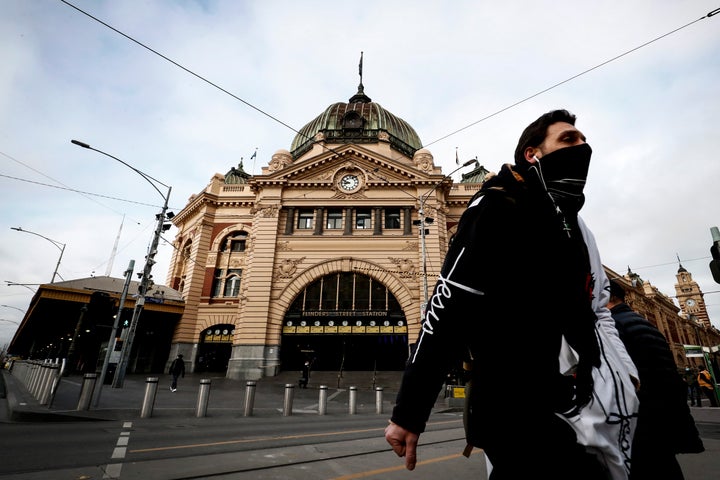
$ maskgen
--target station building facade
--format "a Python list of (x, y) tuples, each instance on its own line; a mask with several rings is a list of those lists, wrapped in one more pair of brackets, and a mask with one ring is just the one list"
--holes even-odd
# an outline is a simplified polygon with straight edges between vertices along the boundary
[(422, 307), (437, 278), (450, 238), (469, 199), (477, 192), (488, 171), (476, 163), (468, 166), (459, 183), (443, 173), (410, 124), (369, 99), (361, 85), (349, 101), (332, 104), (299, 131), (288, 150), (277, 150), (259, 175), (248, 175), (241, 164), (224, 174), (214, 174), (206, 188), (194, 196), (172, 220), (178, 230), (167, 283), (185, 299), (185, 309), (174, 335), (171, 357), (182, 352), (194, 371), (225, 371), (229, 378), (252, 379), (275, 375), (282, 370), (297, 370), (308, 359), (316, 370), (402, 370), (407, 359), (410, 343), (419, 333)]

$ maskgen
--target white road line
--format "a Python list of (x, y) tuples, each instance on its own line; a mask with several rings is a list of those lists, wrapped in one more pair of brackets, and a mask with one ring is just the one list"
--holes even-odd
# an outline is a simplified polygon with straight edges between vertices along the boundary
[(116, 447), (113, 452), (111, 458), (114, 459), (120, 459), (125, 458), (126, 453), (127, 449), (126, 447)]
[[(125, 430), (120, 432), (116, 445), (111, 456), (112, 459), (124, 459), (127, 452), (127, 447), (129, 440), (130, 432), (126, 430), (132, 429), (132, 422), (123, 422), (122, 428)], [(119, 480), (123, 463), (110, 463), (105, 466), (103, 479)]]
[(122, 463), (118, 463), (114, 464), (108, 464), (105, 468), (105, 472), (102, 479), (115, 479), (115, 480), (120, 478), (121, 469), (122, 467)]

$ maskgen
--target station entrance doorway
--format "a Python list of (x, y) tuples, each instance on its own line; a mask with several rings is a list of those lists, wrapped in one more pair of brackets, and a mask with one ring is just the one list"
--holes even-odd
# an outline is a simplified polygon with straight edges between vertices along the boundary
[(381, 282), (361, 273), (340, 272), (328, 275), (317, 280), (300, 292), (287, 312), (284, 320), (280, 353), (281, 370), (299, 370), (305, 361), (311, 361), (313, 370), (356, 371), (403, 371), (409, 352), (405, 315), (395, 297)]
[(196, 357), (195, 372), (226, 372), (232, 351), (232, 340), (234, 332), (234, 326), (229, 324), (218, 324), (204, 330), (201, 334), (198, 346), (198, 352)]

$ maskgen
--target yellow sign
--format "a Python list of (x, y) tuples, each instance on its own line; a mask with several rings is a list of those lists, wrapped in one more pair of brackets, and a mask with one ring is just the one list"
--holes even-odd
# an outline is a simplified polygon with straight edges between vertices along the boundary
[(453, 387), (453, 391), (452, 394), (453, 398), (465, 398), (465, 387)]

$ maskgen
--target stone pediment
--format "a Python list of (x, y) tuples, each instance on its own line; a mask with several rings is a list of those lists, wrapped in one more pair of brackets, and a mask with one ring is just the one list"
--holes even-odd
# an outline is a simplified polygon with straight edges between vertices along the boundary
[(433, 176), (415, 167), (407, 157), (400, 159), (392, 159), (355, 145), (350, 145), (332, 149), (333, 151), (308, 159), (300, 164), (290, 164), (281, 169), (267, 175), (255, 176), (254, 180), (259, 184), (268, 183), (282, 183), (287, 186), (306, 187), (331, 186), (336, 184), (346, 175), (356, 176), (366, 186), (376, 184), (406, 185), (430, 180)]

